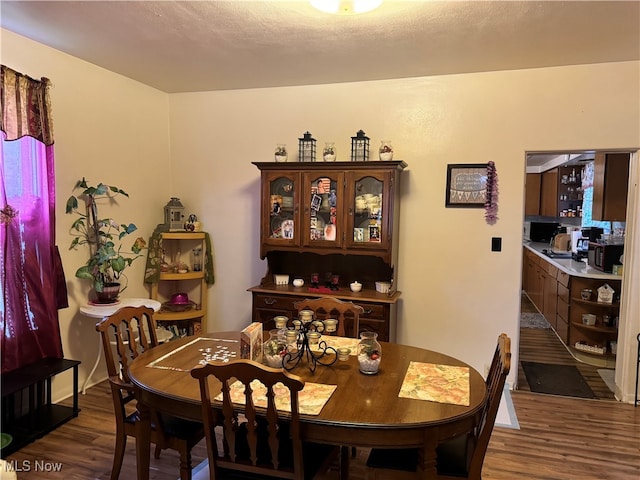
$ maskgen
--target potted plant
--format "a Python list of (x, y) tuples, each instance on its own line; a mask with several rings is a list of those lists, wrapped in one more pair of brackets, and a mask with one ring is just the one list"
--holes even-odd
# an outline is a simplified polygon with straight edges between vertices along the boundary
[[(137, 230), (136, 224), (117, 223), (111, 218), (103, 218), (98, 214), (99, 200), (112, 202), (114, 198), (120, 195), (129, 196), (126, 192), (117, 187), (100, 183), (96, 186), (90, 186), (83, 177), (76, 184), (73, 190), (80, 189), (79, 195), (71, 195), (66, 204), (66, 213), (79, 215), (71, 227), (71, 232), (74, 237), (68, 249), (75, 249), (80, 245), (88, 245), (90, 253), (88, 261), (76, 271), (75, 277), (92, 280), (98, 302), (103, 303), (114, 302), (120, 292), (127, 288), (121, 286), (120, 281), (124, 271), (128, 267), (138, 258), (142, 256), (140, 252), (146, 245), (145, 239), (138, 237), (128, 251), (123, 251), (120, 241), (126, 236)], [(82, 211), (79, 207), (79, 199), (84, 200), (86, 208)]]

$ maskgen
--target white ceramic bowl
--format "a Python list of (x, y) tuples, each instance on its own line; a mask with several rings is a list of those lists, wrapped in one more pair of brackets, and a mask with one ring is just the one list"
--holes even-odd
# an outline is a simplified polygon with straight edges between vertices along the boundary
[(351, 283), (350, 286), (351, 291), (356, 292), (360, 292), (362, 289), (362, 284), (356, 281)]
[(287, 285), (289, 282), (289, 275), (281, 274), (274, 274), (274, 283), (277, 285)]
[(297, 278), (292, 281), (294, 287), (298, 287), (298, 288), (303, 286), (304, 284), (304, 280), (300, 278)]
[(383, 282), (377, 281), (376, 283), (375, 281), (376, 290), (377, 292), (382, 293), (388, 293), (392, 284), (389, 282)]

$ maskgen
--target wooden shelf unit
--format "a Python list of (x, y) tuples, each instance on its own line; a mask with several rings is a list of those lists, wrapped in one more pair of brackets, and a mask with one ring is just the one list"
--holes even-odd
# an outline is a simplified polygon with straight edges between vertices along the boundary
[[(196, 304), (193, 308), (183, 311), (173, 311), (164, 306), (153, 315), (159, 326), (169, 327), (173, 325), (177, 326), (180, 334), (192, 335), (206, 330), (207, 298), (207, 286), (205, 276), (205, 256), (210, 253), (206, 251), (205, 232), (162, 232), (162, 244), (165, 255), (172, 261), (179, 260), (188, 265), (189, 271), (185, 273), (167, 272), (161, 272), (158, 282), (151, 284), (151, 298), (164, 303), (170, 300), (172, 295), (178, 293), (187, 293), (190, 300)], [(191, 259), (191, 250), (197, 247), (201, 248), (201, 262), (199, 271), (194, 271)]]

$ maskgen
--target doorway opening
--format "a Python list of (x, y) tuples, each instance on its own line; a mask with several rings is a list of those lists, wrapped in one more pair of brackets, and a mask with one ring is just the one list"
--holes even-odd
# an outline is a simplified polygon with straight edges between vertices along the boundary
[[(576, 381), (586, 384), (586, 392), (592, 392), (594, 399), (615, 400), (615, 385), (616, 349), (619, 341), (617, 328), (620, 300), (622, 275), (614, 276), (612, 272), (599, 272), (591, 266), (588, 250), (576, 251), (576, 245), (588, 246), (590, 242), (578, 243), (585, 228), (602, 229), (602, 241), (624, 243), (626, 212), (626, 194), (623, 214), (616, 210), (603, 210), (602, 201), (602, 161), (626, 159), (626, 175), (624, 186), (619, 179), (615, 180), (617, 192), (629, 194), (628, 176), (633, 150), (602, 151), (531, 152), (526, 154), (526, 169), (523, 265), (518, 375), (517, 380), (519, 389), (564, 395), (564, 383), (573, 381), (571, 375), (566, 381), (562, 376), (567, 372), (574, 374)], [(616, 308), (602, 308), (596, 297), (586, 302), (576, 301), (581, 294), (575, 290), (587, 280), (594, 285), (594, 289), (608, 282), (616, 286)], [(540, 226), (554, 226), (551, 239), (535, 238)], [(588, 314), (597, 316), (597, 326), (582, 324), (582, 314)], [(546, 391), (539, 384), (547, 382), (553, 390), (554, 377), (560, 391)], [(543, 368), (542, 381), (532, 373), (539, 366)], [(609, 175), (617, 169), (610, 167)]]

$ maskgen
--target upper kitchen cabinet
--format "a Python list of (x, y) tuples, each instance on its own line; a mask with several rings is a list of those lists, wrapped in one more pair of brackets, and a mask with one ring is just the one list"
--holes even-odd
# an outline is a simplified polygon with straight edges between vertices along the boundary
[(529, 173), (526, 178), (525, 215), (553, 217), (581, 217), (583, 199), (582, 194), (581, 180), (583, 171), (582, 167), (570, 166), (562, 166), (545, 171), (541, 174)]
[(535, 173), (526, 173), (525, 198), (525, 216), (536, 216), (540, 215), (541, 187), (541, 174)]
[(594, 163), (592, 219), (602, 221), (619, 221), (624, 222), (626, 218), (626, 210), (628, 186), (630, 153), (596, 153)]
[(401, 161), (366, 162), (301, 162), (295, 163), (253, 162), (261, 171), (261, 238), (260, 257), (265, 258), (271, 252), (295, 252), (299, 253), (368, 255), (381, 258), (386, 264), (392, 264), (394, 232), (398, 224), (399, 198), (399, 174), (407, 165)]
[(541, 174), (540, 201), (540, 216), (558, 217), (558, 169), (554, 168)]

